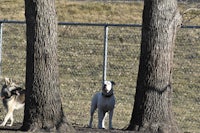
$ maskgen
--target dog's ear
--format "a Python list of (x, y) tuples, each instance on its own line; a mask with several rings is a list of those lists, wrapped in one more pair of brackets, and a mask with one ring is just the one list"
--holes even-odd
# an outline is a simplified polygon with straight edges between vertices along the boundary
[(6, 77), (4, 80), (5, 80), (5, 84), (8, 85), (12, 82), (11, 79), (10, 79)]
[(116, 85), (114, 81), (111, 81), (112, 85)]

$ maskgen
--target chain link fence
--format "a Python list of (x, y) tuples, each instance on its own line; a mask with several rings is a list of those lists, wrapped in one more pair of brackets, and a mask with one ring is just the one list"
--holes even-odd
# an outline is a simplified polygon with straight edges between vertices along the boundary
[[(104, 27), (98, 26), (82, 26), (60, 25), (58, 28), (58, 59), (59, 65), (61, 96), (62, 94), (63, 105), (67, 118), (70, 123), (86, 126), (89, 121), (89, 114), (91, 98), (94, 93), (101, 90), (103, 71), (104, 31)], [(173, 109), (178, 123), (184, 132), (198, 132), (200, 125), (200, 113), (199, 115), (200, 102), (200, 45), (199, 45), (200, 29), (188, 28), (178, 30), (175, 50), (173, 84), (174, 91), (173, 98), (174, 104)], [(141, 34), (141, 28), (137, 27), (118, 27), (109, 27), (108, 36), (108, 53), (107, 76), (107, 80), (112, 80), (116, 82), (115, 90), (116, 100), (117, 101), (113, 120), (113, 126), (116, 128), (122, 128), (128, 125), (131, 115), (133, 106), (139, 61)], [(2, 73), (1, 78), (6, 77), (10, 77), (21, 86), (25, 86), (25, 66), (26, 54), (25, 25), (21, 24), (3, 24), (2, 65), (1, 63)], [(21, 122), (23, 117), (15, 112), (16, 121)], [(94, 117), (94, 124), (97, 124), (97, 113)], [(1, 104), (0, 110), (3, 114), (3, 108)], [(3, 120), (3, 115), (1, 115), (0, 120)], [(3, 84), (3, 80), (1, 80), (1, 84)]]

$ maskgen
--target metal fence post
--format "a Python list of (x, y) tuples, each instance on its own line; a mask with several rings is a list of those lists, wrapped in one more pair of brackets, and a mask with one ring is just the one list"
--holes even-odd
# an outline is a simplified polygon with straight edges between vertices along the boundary
[(3, 23), (0, 23), (0, 76), (1, 74), (2, 60), (1, 56), (2, 54), (2, 44), (3, 38), (2, 40), (3, 28)]
[(108, 40), (108, 27), (106, 24), (104, 27), (104, 54), (103, 67), (103, 78), (102, 85), (106, 79), (107, 65), (107, 54)]

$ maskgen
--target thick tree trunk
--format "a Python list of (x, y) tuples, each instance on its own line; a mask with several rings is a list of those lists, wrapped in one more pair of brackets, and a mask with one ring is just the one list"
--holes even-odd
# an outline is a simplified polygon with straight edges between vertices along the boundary
[(155, 132), (171, 133), (175, 133), (179, 132), (176, 124), (174, 120), (171, 107), (172, 107), (172, 76), (173, 58), (173, 54), (175, 39), (176, 32), (177, 28), (181, 23), (181, 17), (178, 11), (177, 6), (177, 0), (145, 0), (144, 3), (143, 17), (142, 32), (141, 53), (140, 58), (140, 62), (138, 76), (136, 91), (134, 106), (131, 120), (129, 125), (128, 130), (136, 130), (157, 133)]
[(26, 34), (27, 36), (27, 44), (26, 79), (26, 96), (24, 116), (23, 126), (21, 128), (22, 130), (27, 131), (46, 131), (73, 132), (74, 130), (67, 122), (63, 112), (60, 95), (58, 71), (57, 54), (57, 19), (54, 4), (54, 0), (25, 0), (25, 13), (27, 28)]

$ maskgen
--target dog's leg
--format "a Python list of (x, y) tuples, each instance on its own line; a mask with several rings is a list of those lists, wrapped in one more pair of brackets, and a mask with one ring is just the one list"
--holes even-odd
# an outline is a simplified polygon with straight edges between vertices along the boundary
[(92, 128), (93, 116), (96, 109), (97, 108), (93, 106), (93, 108), (91, 105), (90, 118), (89, 126), (87, 127)]
[(5, 126), (8, 120), (11, 119), (11, 124), (10, 122), (9, 126), (12, 126), (14, 118), (13, 120), (12, 116), (13, 118), (13, 111), (15, 111), (11, 108), (12, 109), (8, 109), (8, 112), (5, 117), (3, 122), (2, 122), (0, 126)]
[(112, 120), (114, 109), (112, 109), (109, 113), (109, 129), (113, 129), (112, 124)]
[(89, 126), (87, 127), (92, 128), (93, 117), (94, 113), (97, 108), (97, 95), (96, 97), (94, 96), (92, 100), (90, 114), (90, 119)]
[(100, 129), (104, 128), (103, 125), (103, 120), (105, 113), (100, 109), (98, 109), (98, 128)]
[(14, 121), (13, 115), (13, 111), (10, 116), (11, 123), (7, 126), (12, 126)]
[(105, 120), (107, 116), (107, 112), (105, 113), (103, 113), (103, 117), (104, 115), (102, 123), (102, 128), (105, 128)]

